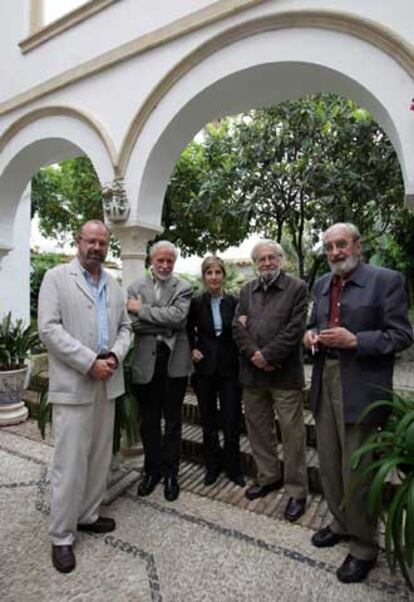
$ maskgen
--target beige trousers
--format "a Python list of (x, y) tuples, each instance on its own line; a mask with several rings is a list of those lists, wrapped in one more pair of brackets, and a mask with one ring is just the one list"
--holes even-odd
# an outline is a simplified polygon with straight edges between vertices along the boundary
[(273, 388), (264, 388), (244, 387), (243, 398), (247, 431), (257, 469), (257, 483), (262, 484), (271, 484), (281, 478), (281, 468), (277, 453), (277, 440), (275, 420), (275, 409), (279, 418), (284, 460), (284, 481), (285, 489), (289, 497), (304, 498), (308, 492), (305, 450), (305, 430), (303, 412), (303, 394), (301, 390), (285, 390)]
[(53, 424), (55, 451), (51, 476), (51, 507), (49, 531), (53, 545), (70, 545), (74, 542), (78, 523), (87, 524), (95, 521), (98, 517), (99, 508), (106, 491), (108, 475), (112, 456), (112, 447), (115, 405), (113, 400), (107, 400), (104, 384), (100, 382), (96, 386), (96, 396), (93, 403), (75, 405), (71, 404), (53, 404)]
[[(378, 552), (376, 537), (376, 523), (367, 512), (367, 496), (370, 483), (370, 477), (357, 485), (351, 495), (346, 495), (356, 478), (355, 472), (351, 470), (350, 460), (353, 453), (373, 431), (374, 427), (370, 425), (345, 424), (344, 420), (339, 360), (326, 360), (323, 371), (321, 392), (316, 415), (316, 433), (321, 477), (324, 493), (330, 510), (334, 517), (330, 527), (334, 533), (351, 535), (350, 546), (350, 553), (360, 559), (369, 560), (375, 558)], [(361, 469), (373, 459), (368, 453), (360, 465)]]

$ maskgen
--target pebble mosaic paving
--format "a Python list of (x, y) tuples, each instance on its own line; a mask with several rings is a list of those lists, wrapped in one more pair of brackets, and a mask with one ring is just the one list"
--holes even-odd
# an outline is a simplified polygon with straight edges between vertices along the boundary
[[(107, 535), (79, 534), (76, 546), (77, 569), (69, 575), (59, 574), (51, 564), (47, 525), (49, 506), (49, 489), (47, 474), (53, 451), (50, 445), (18, 436), (16, 426), (14, 432), (7, 428), (0, 430), (0, 598), (2, 602), (162, 602), (196, 602), (200, 601), (230, 602), (259, 601), (340, 602), (346, 601), (376, 602), (412, 599), (400, 578), (391, 576), (383, 557), (365, 584), (343, 585), (336, 580), (335, 572), (348, 550), (341, 545), (329, 550), (318, 550), (310, 545), (311, 529), (303, 525), (292, 525), (280, 519), (229, 504), (209, 496), (200, 483), (199, 470), (194, 474), (188, 465), (184, 465), (181, 478), (188, 483), (193, 475), (199, 494), (184, 489), (176, 503), (165, 502), (161, 484), (149, 498), (137, 498), (135, 481), (138, 473), (131, 467), (129, 488), (103, 509), (103, 513), (114, 517), (117, 522), (117, 530)], [(242, 488), (231, 488), (223, 478), (220, 487), (223, 496), (243, 498)], [(273, 505), (277, 506), (284, 496), (274, 497)], [(323, 500), (315, 504), (316, 510), (323, 506)]]

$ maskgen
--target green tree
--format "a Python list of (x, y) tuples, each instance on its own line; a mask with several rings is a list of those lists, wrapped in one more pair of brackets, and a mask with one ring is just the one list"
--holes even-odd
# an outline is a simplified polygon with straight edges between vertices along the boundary
[(207, 252), (216, 252), (241, 243), (250, 232), (250, 207), (238, 202), (237, 187), (238, 160), (234, 148), (231, 120), (223, 120), (218, 124), (211, 124), (205, 128), (202, 142), (193, 141), (184, 151), (176, 165), (166, 192), (163, 210), (163, 220), (164, 232), (161, 237), (166, 237), (179, 246), (183, 254), (197, 254), (202, 255)]
[(40, 232), (47, 237), (54, 238), (60, 243), (65, 243), (68, 234), (76, 231), (83, 222), (89, 219), (103, 219), (102, 195), (99, 180), (89, 159), (85, 157), (66, 160), (57, 165), (47, 167), (40, 170), (32, 180), (32, 216), (37, 211), (40, 222)]
[(371, 239), (378, 237), (391, 226), (396, 207), (402, 204), (403, 194), (402, 181), (397, 157), (388, 139), (369, 114), (350, 101), (334, 95), (319, 95), (283, 103), (276, 107), (248, 112), (234, 128), (236, 154), (239, 162), (238, 179), (239, 202), (256, 208), (250, 223), (252, 230), (280, 240), (284, 234), (289, 238), (296, 252), (299, 276), (311, 282), (323, 260), (317, 245), (321, 231), (336, 221), (353, 221)]

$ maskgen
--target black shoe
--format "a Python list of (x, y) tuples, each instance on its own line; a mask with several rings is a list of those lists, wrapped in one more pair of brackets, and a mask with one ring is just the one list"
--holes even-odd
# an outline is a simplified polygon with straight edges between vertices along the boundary
[(204, 484), (207, 486), (214, 484), (217, 480), (219, 476), (219, 471), (215, 469), (207, 469), (204, 479)]
[(300, 518), (304, 514), (306, 507), (306, 498), (295, 498), (291, 497), (288, 501), (287, 505), (284, 512), (284, 518), (291, 522), (294, 522)]
[(167, 501), (173, 501), (177, 499), (179, 495), (180, 490), (176, 476), (167, 476), (164, 480), (164, 496)]
[(341, 582), (348, 583), (356, 583), (364, 580), (376, 563), (376, 558), (369, 560), (360, 559), (350, 554), (348, 554), (344, 561), (337, 571), (337, 577)]
[(340, 542), (349, 540), (349, 536), (344, 534), (338, 534), (333, 532), (329, 526), (328, 526), (318, 531), (312, 536), (311, 541), (312, 545), (319, 548), (330, 547), (334, 546)]
[(154, 490), (156, 486), (160, 481), (160, 477), (150, 474), (145, 474), (141, 480), (138, 485), (137, 491), (137, 495), (142, 497), (150, 495)]
[(55, 568), (60, 572), (64, 573), (68, 573), (74, 570), (76, 565), (75, 554), (74, 556), (73, 545), (52, 545), (52, 562)]
[(245, 484), (245, 479), (242, 473), (237, 473), (239, 474), (228, 474), (228, 479), (237, 485), (241, 487), (244, 487), (246, 483)]
[(95, 522), (88, 524), (78, 524), (76, 528), (80, 531), (83, 531), (97, 533), (108, 533), (116, 529), (116, 525), (115, 520), (111, 518), (107, 517), (103, 517), (99, 516)]
[(259, 484), (255, 484), (248, 488), (245, 492), (245, 497), (250, 500), (253, 500), (261, 497), (265, 497), (267, 495), (272, 491), (279, 490), (283, 485), (283, 480), (279, 480), (271, 484), (263, 485)]

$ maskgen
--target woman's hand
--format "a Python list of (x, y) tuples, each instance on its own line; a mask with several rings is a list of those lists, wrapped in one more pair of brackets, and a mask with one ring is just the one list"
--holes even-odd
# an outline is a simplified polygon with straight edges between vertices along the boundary
[(192, 352), (192, 360), (194, 363), (198, 363), (202, 360), (204, 359), (204, 355), (202, 353), (199, 349), (193, 349)]

